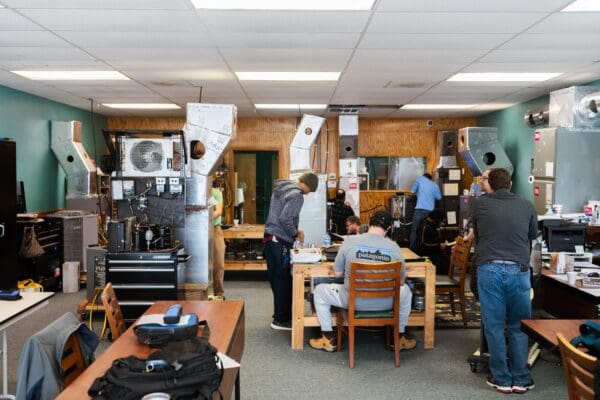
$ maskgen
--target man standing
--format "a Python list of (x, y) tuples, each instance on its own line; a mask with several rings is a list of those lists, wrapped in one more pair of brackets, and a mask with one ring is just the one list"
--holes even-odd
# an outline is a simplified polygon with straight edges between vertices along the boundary
[(290, 180), (277, 180), (272, 194), (269, 213), (265, 226), (265, 232), (263, 241), (265, 245), (265, 255), (267, 263), (267, 271), (274, 299), (274, 313), (271, 328), (281, 330), (291, 330), (292, 282), (290, 267), (290, 251), (295, 240), (304, 242), (304, 232), (298, 229), (299, 216), (304, 200), (303, 195), (316, 191), (318, 186), (318, 178), (315, 174), (308, 172), (303, 174), (294, 181)]
[(333, 204), (331, 207), (331, 218), (333, 222), (334, 228), (334, 232), (340, 235), (346, 235), (347, 233), (345, 222), (347, 218), (355, 215), (353, 209), (345, 203), (346, 196), (346, 192), (342, 189), (338, 189), (336, 192), (336, 196)]
[[(308, 340), (311, 347), (333, 353), (336, 349), (336, 338), (333, 332), (332, 323), (331, 307), (348, 308), (349, 288), (348, 280), (352, 261), (375, 263), (380, 262), (391, 262), (403, 259), (400, 249), (396, 243), (385, 237), (392, 224), (392, 215), (386, 211), (378, 211), (370, 219), (368, 232), (362, 235), (348, 236), (341, 247), (335, 260), (334, 266), (335, 276), (345, 276), (344, 284), (319, 284), (314, 291), (314, 302), (317, 315), (321, 328), (321, 337)], [(412, 293), (409, 287), (404, 282), (400, 291), (400, 349), (413, 349), (416, 345), (416, 340), (408, 338), (403, 334), (408, 321), (408, 317), (411, 309)], [(392, 298), (358, 298), (356, 302), (356, 309), (362, 311), (369, 311), (388, 310), (392, 308)], [(403, 261), (402, 270), (402, 283), (406, 279), (406, 269)]]
[(426, 218), (435, 206), (435, 201), (441, 199), (441, 193), (437, 184), (433, 183), (431, 174), (425, 173), (424, 175), (417, 178), (412, 186), (411, 191), (417, 195), (417, 201), (412, 222), (409, 247), (412, 251), (416, 250), (417, 234), (417, 230), (422, 220)]
[[(537, 216), (532, 203), (510, 192), (511, 180), (509, 171), (501, 168), (490, 169), (488, 176), (489, 192), (475, 201), (472, 210), (473, 226), (475, 235), (478, 290), (486, 339), (489, 347), (490, 359), (489, 366), (491, 374), (486, 383), (502, 393), (524, 393), (535, 386), (527, 366), (528, 350), (528, 338), (520, 329), (520, 321), (531, 317), (530, 284), (530, 241), (537, 237)], [(506, 327), (508, 338), (508, 352), (505, 334)]]

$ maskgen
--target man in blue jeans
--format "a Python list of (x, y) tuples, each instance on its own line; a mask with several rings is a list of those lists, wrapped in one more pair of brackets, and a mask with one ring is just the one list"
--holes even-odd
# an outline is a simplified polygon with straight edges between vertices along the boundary
[[(510, 192), (511, 180), (510, 173), (501, 167), (489, 170), (488, 181), (491, 192), (473, 202), (472, 216), (476, 247), (476, 264), (478, 268), (478, 288), (485, 334), (488, 344), (490, 356), (489, 365), (491, 374), (486, 383), (501, 393), (524, 393), (533, 388), (534, 384), (527, 366), (528, 350), (528, 338), (520, 329), (520, 320), (531, 318), (531, 307), (530, 292), (531, 287), (529, 262), (531, 242), (537, 235), (537, 216), (532, 203)], [(505, 334), (505, 327), (508, 335), (508, 352)]]
[(411, 250), (415, 251), (417, 246), (417, 231), (421, 222), (424, 220), (435, 207), (435, 201), (441, 199), (441, 193), (437, 184), (432, 181), (432, 176), (426, 172), (424, 175), (417, 178), (411, 187), (411, 191), (417, 195), (417, 201), (412, 222), (409, 246)]

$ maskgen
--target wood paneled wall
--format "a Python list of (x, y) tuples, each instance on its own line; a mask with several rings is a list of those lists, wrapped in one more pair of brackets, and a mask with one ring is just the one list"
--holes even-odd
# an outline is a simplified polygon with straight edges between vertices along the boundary
[[(427, 119), (389, 119), (359, 118), (359, 129), (358, 152), (359, 156), (414, 156), (427, 158), (427, 170), (432, 173), (439, 160), (437, 132), (441, 130), (458, 129), (463, 127), (476, 125), (476, 118), (446, 118), (432, 119), (432, 126), (427, 126)], [(240, 150), (279, 151), (279, 177), (284, 178), (289, 176), (289, 146), (295, 133), (296, 127), (300, 120), (296, 118), (238, 118), (237, 135), (224, 156), (224, 161), (229, 164), (231, 171), (235, 170), (233, 151)], [(325, 173), (338, 173), (338, 118), (328, 118), (323, 127), (312, 157), (314, 171)], [(185, 123), (185, 118), (107, 117), (107, 129), (181, 129)], [(469, 171), (465, 169), (464, 184), (470, 184), (472, 177)], [(231, 216), (229, 212), (226, 221), (231, 222)], [(368, 218), (368, 215), (361, 215), (361, 219)], [(459, 156), (459, 165), (464, 165)], [(372, 201), (378, 202), (379, 198)], [(372, 208), (368, 206), (364, 209)]]

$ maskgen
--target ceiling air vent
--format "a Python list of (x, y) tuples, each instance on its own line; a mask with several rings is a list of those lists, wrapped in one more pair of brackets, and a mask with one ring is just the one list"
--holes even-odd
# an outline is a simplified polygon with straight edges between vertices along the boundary
[(389, 81), (384, 87), (384, 88), (393, 89), (414, 89), (424, 87), (426, 86), (426, 84), (421, 82), (410, 83), (406, 82), (393, 81)]
[(328, 108), (328, 112), (335, 112), (343, 114), (357, 114), (363, 110), (387, 110), (394, 111), (400, 109), (403, 105), (372, 105), (350, 104), (329, 104)]

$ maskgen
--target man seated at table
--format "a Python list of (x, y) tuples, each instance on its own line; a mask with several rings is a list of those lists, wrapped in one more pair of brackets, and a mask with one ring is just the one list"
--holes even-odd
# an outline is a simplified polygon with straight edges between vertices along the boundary
[(347, 235), (357, 235), (365, 232), (361, 232), (361, 222), (359, 217), (353, 215), (353, 216), (348, 217), (345, 221), (345, 225), (347, 233)]
[[(310, 347), (331, 352), (336, 351), (336, 337), (333, 332), (332, 323), (331, 307), (347, 308), (349, 295), (349, 278), (350, 264), (354, 261), (372, 263), (382, 262), (403, 261), (403, 257), (397, 244), (385, 236), (392, 223), (392, 215), (386, 211), (378, 211), (370, 219), (368, 232), (362, 235), (348, 236), (342, 245), (335, 260), (334, 269), (336, 276), (345, 276), (344, 284), (321, 284), (316, 287), (313, 294), (315, 307), (321, 330), (321, 337), (309, 340)], [(409, 287), (405, 283), (401, 286), (400, 295), (400, 320), (399, 324), (400, 336), (400, 349), (413, 349), (416, 345), (416, 340), (406, 337), (404, 333), (411, 307), (412, 293)], [(371, 311), (388, 310), (392, 308), (392, 298), (363, 298), (356, 300), (356, 309), (362, 311)], [(402, 281), (405, 282), (406, 270), (403, 262), (402, 271)]]
[(441, 223), (444, 219), (445, 213), (438, 209), (434, 209), (421, 223), (417, 230), (417, 240), (415, 252), (421, 256), (428, 257), (436, 267), (436, 273), (439, 275), (447, 275), (449, 270), (450, 262), (450, 258), (447, 251), (449, 245), (448, 241), (442, 241), (439, 229)]

